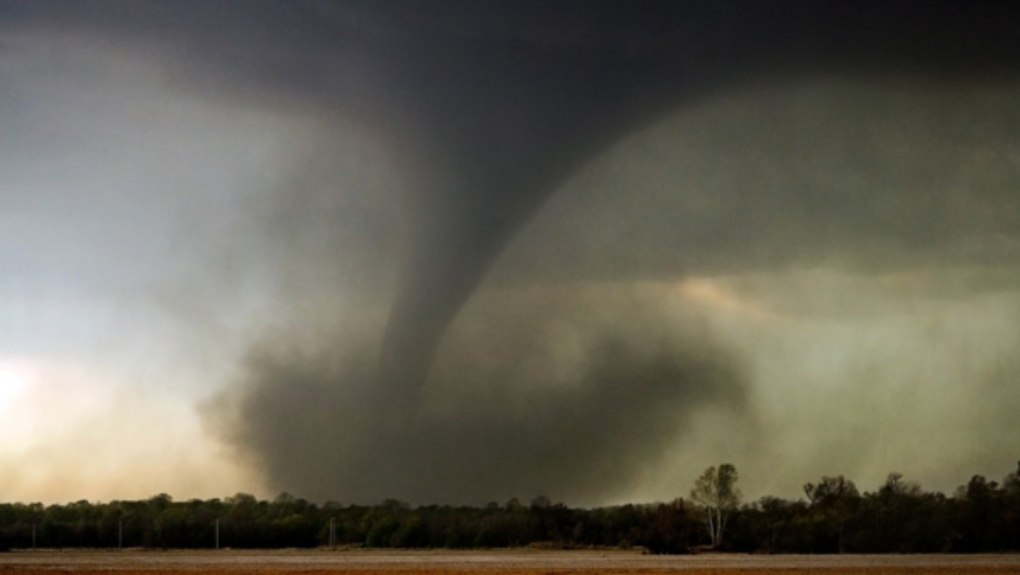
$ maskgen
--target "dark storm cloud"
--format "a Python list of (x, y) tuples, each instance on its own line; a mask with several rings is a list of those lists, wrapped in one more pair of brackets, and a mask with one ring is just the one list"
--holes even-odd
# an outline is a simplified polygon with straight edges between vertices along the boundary
[(571, 173), (621, 137), (692, 97), (748, 77), (764, 82), (832, 67), (857, 74), (874, 69), (886, 74), (979, 74), (1016, 64), (1005, 9), (997, 4), (919, 3), (820, 5), (808, 2), (698, 4), (686, 9), (655, 3), (553, 4), (480, 5), (456, 2), (434, 9), (412, 4), (255, 3), (137, 3), (12, 5), (45, 22), (124, 35), (136, 42), (156, 44), (196, 90), (231, 89), (247, 97), (277, 94), (336, 107), (380, 130), (406, 177), (412, 214), (410, 248), (384, 344), (384, 356), (400, 356), (403, 360), (382, 362), (394, 371), (383, 376), (412, 396), (423, 378), (438, 339), (509, 238)]
[(503, 282), (525, 277), (608, 278), (629, 274), (636, 277), (763, 272), (799, 266), (837, 265), (846, 270), (866, 274), (911, 270), (918, 272), (950, 266), (983, 267), (989, 277), (1006, 278), (1020, 255), (1020, 203), (1016, 199), (1020, 157), (1020, 82), (962, 85), (933, 82), (881, 82), (865, 84), (830, 77), (796, 84), (731, 94), (692, 106), (638, 134), (584, 169), (557, 194), (508, 249), (495, 272)]
[[(868, 269), (897, 264), (889, 256), (941, 260), (943, 248), (969, 238), (1015, 240), (1016, 216), (1008, 161), (997, 165), (1005, 180), (956, 198), (952, 189), (918, 202), (926, 183), (896, 184), (901, 173), (913, 179), (938, 155), (924, 132), (899, 147), (878, 102), (814, 92), (775, 95), (793, 80), (820, 76), (850, 81), (943, 81), (956, 90), (980, 80), (993, 86), (1016, 73), (1015, 8), (992, 2), (581, 2), (157, 2), (7, 2), (0, 3), (0, 30), (77, 35), (156, 64), (174, 87), (226, 106), (253, 104), (314, 117), (323, 123), (318, 150), (279, 180), (269, 202), (253, 210), (265, 233), (240, 262), (270, 258), (284, 285), (271, 312), (288, 327), (259, 336), (239, 381), (210, 412), (229, 419), (223, 432), (267, 472), (272, 486), (323, 497), (473, 500), (548, 491), (555, 496), (595, 499), (622, 489), (680, 433), (694, 410), (715, 404), (744, 409), (747, 384), (734, 350), (699, 338), (646, 310), (607, 305), (610, 319), (593, 325), (582, 319), (604, 304), (524, 303), (487, 299), (470, 313), (461, 310), (494, 265), (493, 285), (557, 278), (615, 280), (746, 269), (774, 269), (798, 261), (828, 261), (834, 253)], [(678, 194), (662, 208), (614, 214), (594, 231), (582, 205), (554, 205), (551, 228), (523, 237), (502, 263), (497, 258), (536, 212), (577, 173), (626, 136), (680, 111), (700, 112), (677, 121), (712, 169), (689, 164), (688, 186), (725, 179), (700, 197)], [(895, 131), (930, 129), (963, 148), (1010, 133), (1017, 120), (1011, 101), (992, 100), (984, 114), (1007, 123), (978, 134), (963, 115), (959, 131), (941, 118), (961, 108), (935, 97), (932, 110), (896, 125)], [(539, 331), (553, 324), (577, 333), (578, 350), (529, 347)], [(642, 168), (615, 187), (599, 181), (598, 167), (581, 174), (581, 183), (618, 199), (642, 178)], [(717, 114), (699, 126), (703, 105), (734, 93), (752, 95)], [(959, 174), (961, 181), (981, 180), (983, 159), (977, 158)], [(573, 233), (580, 249), (545, 250), (550, 234), (569, 244)], [(1012, 257), (1006, 248), (980, 251), (999, 263)], [(659, 150), (676, 140), (665, 135), (648, 155), (670, 162)], [(580, 365), (560, 382), (555, 374), (573, 359)], [(361, 316), (344, 308), (372, 299)], [(375, 180), (400, 191), (380, 197)], [(505, 329), (514, 317), (528, 319), (519, 330)], [(877, 186), (854, 181), (864, 171)], [(787, 124), (770, 125), (771, 112)], [(570, 221), (586, 222), (575, 235)]]

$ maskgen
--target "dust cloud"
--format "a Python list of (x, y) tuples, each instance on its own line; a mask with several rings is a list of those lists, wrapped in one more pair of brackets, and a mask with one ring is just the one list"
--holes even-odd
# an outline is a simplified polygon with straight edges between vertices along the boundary
[(663, 318), (647, 298), (626, 285), (522, 293), (481, 293), (455, 322), (439, 350), (416, 417), (396, 428), (386, 420), (387, 404), (404, 400), (388, 395), (400, 392), (376, 384), (376, 357), (370, 345), (346, 350), (287, 350), (287, 343), (262, 342), (249, 357), (240, 386), (206, 406), (209, 420), (230, 422), (227, 432), (274, 482), (274, 487), (319, 498), (371, 503), (396, 495), (418, 503), (482, 503), (541, 495), (578, 504), (625, 497), (636, 479), (655, 470), (690, 425), (692, 413), (707, 407), (723, 410), (736, 422), (747, 418), (747, 381), (738, 357), (721, 343), (712, 342), (696, 313)]

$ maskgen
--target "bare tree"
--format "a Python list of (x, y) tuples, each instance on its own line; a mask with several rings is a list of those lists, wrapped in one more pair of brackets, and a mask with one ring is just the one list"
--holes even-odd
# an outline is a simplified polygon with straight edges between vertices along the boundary
[(690, 494), (692, 500), (697, 504), (703, 513), (705, 524), (710, 536), (712, 546), (717, 547), (721, 544), (722, 538), (729, 515), (736, 509), (740, 502), (740, 492), (734, 486), (738, 478), (737, 471), (733, 465), (727, 463), (721, 465), (717, 468), (713, 466), (706, 469), (704, 473), (697, 479), (695, 485)]

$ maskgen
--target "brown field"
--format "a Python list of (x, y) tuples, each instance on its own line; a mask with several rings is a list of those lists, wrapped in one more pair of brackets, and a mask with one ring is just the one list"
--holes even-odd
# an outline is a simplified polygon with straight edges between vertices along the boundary
[(185, 573), (276, 575), (330, 575), (348, 573), (363, 575), (383, 574), (432, 575), (475, 573), (490, 575), (547, 575), (593, 573), (609, 575), (679, 573), (689, 575), (804, 575), (810, 573), (824, 573), (856, 575), (918, 575), (928, 573), (953, 575), (1020, 574), (1020, 555), (937, 555), (827, 556), (710, 554), (689, 556), (651, 556), (629, 551), (543, 551), (531, 550), (458, 552), (446, 551), (250, 551), (157, 551), (139, 550), (111, 551), (47, 551), (0, 552), (0, 574), (37, 575), (63, 573), (171, 575)]

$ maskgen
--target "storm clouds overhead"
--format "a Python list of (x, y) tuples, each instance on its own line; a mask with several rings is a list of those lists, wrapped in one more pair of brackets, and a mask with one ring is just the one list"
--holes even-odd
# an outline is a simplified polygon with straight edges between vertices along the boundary
[[(1018, 458), (1020, 394), (1020, 47), (1012, 26), (1020, 12), (997, 2), (510, 2), (212, 2), (0, 0), (0, 383), (0, 413), (20, 422), (0, 429), (0, 487), (20, 499), (123, 498), (180, 490), (182, 496), (287, 491), (317, 500), (479, 503), (544, 495), (576, 505), (682, 496), (702, 468), (727, 460), (740, 469), (746, 495), (797, 496), (803, 481), (842, 473), (866, 489), (894, 470), (933, 489), (950, 490), (977, 472), (998, 476)], [(84, 397), (107, 398), (78, 414), (68, 406), (66, 430), (47, 431), (48, 394), (73, 382)], [(75, 481), (73, 453), (85, 428), (104, 471)], [(169, 453), (163, 473), (135, 474), (136, 453)], [(25, 480), (26, 465), (52, 480)]]

